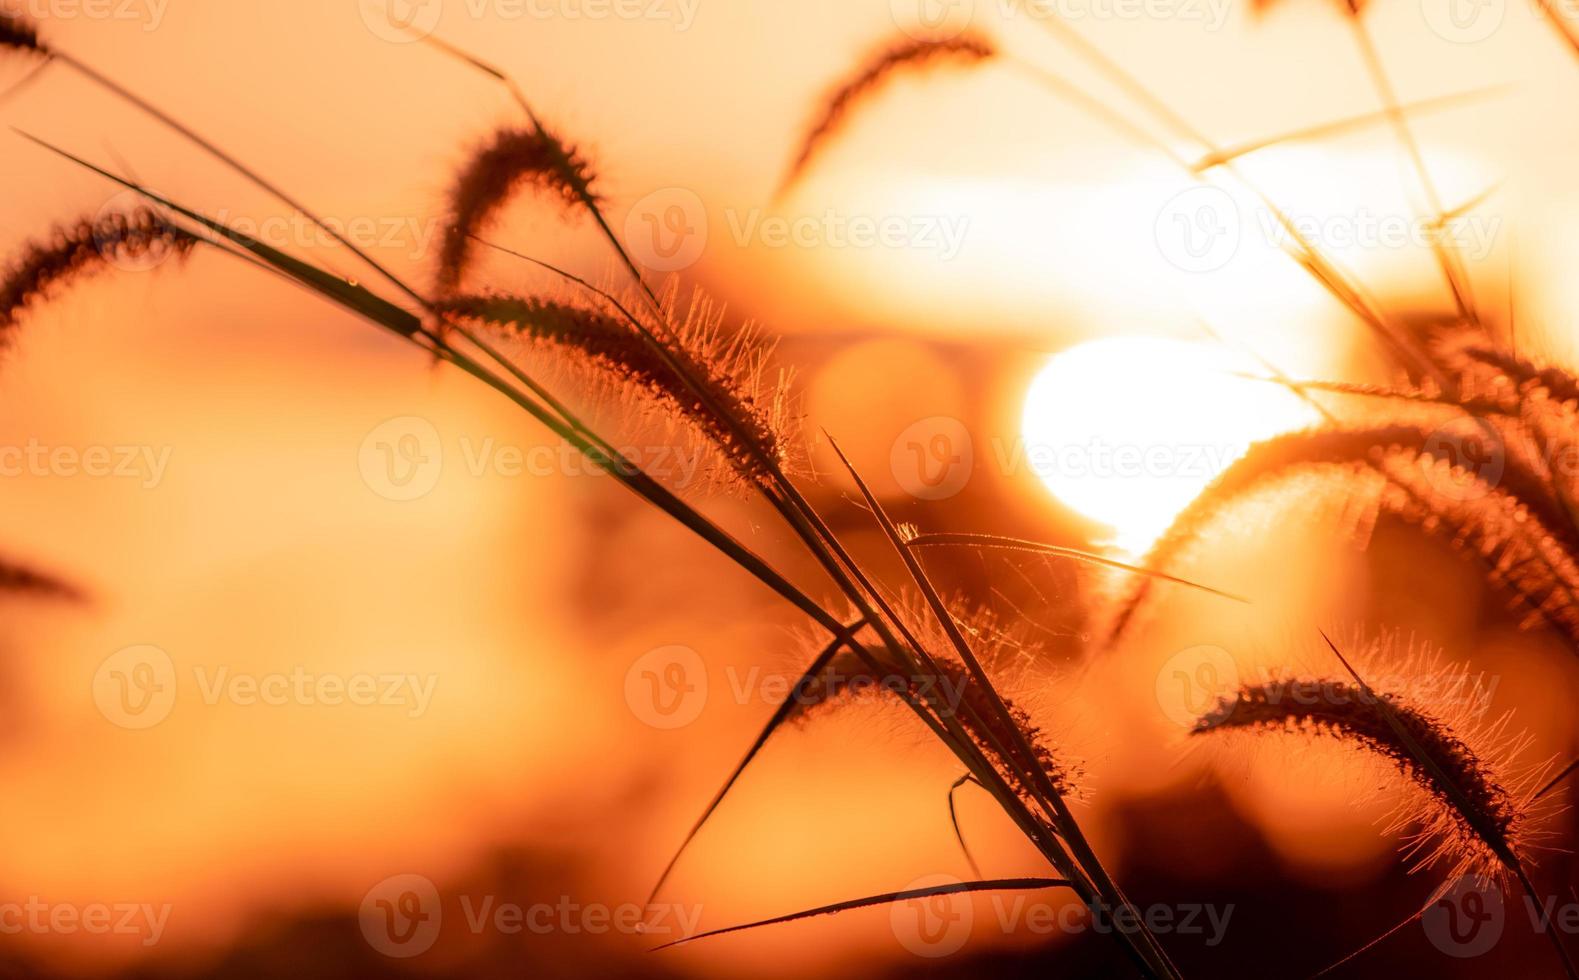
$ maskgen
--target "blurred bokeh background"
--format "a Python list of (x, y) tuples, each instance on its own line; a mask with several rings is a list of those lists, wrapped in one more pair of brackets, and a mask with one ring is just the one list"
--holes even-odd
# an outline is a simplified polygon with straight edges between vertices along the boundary
[[(108, 450), (128, 466), (109, 477), (27, 466), (0, 479), (0, 541), (7, 552), (85, 586), (87, 607), (7, 601), (0, 662), (0, 902), (125, 910), (131, 930), (0, 925), (6, 968), (20, 975), (612, 976), (1108, 975), (1122, 969), (1116, 944), (1088, 930), (1005, 927), (991, 899), (971, 902), (970, 942), (934, 957), (884, 908), (748, 932), (651, 955), (666, 935), (587, 919), (643, 899), (675, 845), (815, 649), (802, 619), (671, 521), (557, 454), (548, 433), (457, 372), (239, 262), (201, 251), (185, 263), (87, 281), (28, 318), (0, 368), (0, 446)], [(1196, 154), (1014, 4), (651, 0), (625, 5), (427, 0), (400, 15), (510, 72), (541, 115), (594, 159), (613, 222), (639, 258), (777, 337), (810, 450), (802, 484), (853, 548), (894, 580), (895, 563), (834, 465), (823, 430), (839, 440), (899, 520), (1136, 554), (1245, 442), (1309, 423), (1308, 408), (1279, 387), (1237, 376), (1263, 359), (1294, 376), (1386, 380), (1389, 370), (1365, 330), (1284, 254), (1254, 195), (1227, 178), (1205, 184), (1237, 222), (1229, 251), (1200, 266), (1168, 240), (1200, 186), (1166, 158), (1046, 87), (1036, 71), (1055, 71), (1189, 159)], [(1310, 973), (1373, 938), (1426, 901), (1442, 869), (1412, 875), (1384, 821), (1398, 791), (1386, 769), (1304, 740), (1206, 749), (1188, 744), (1172, 685), (1182, 651), (1220, 646), (1242, 667), (1320, 663), (1313, 625), (1412, 638), (1495, 678), (1494, 707), (1534, 734), (1527, 762), (1572, 754), (1572, 654), (1507, 611), (1463, 556), (1385, 522), (1361, 552), (1346, 533), (1342, 502), (1296, 492), (1264, 501), (1190, 555), (1190, 575), (1256, 598), (1251, 609), (1177, 591), (1123, 650), (1092, 650), (1093, 606), (1115, 583), (1042, 559), (952, 555), (937, 566), (947, 587), (1029, 625), (1044, 649), (1015, 668), (1011, 688), (1085, 774), (1079, 815), (1135, 901), (1233, 910), (1222, 936), (1164, 935), (1185, 972), (1232, 977)], [(453, 170), (491, 129), (520, 120), (501, 87), (395, 30), (377, 2), (34, 2), (18, 6), (52, 43), (119, 80), (349, 229), (392, 269), (426, 283)], [(1564, 118), (1579, 87), (1579, 65), (1533, 5), (1496, 0), (1461, 10), (1425, 0), (1378, 0), (1363, 17), (1402, 102), (1477, 92), (1412, 120), (1447, 208), (1479, 198), (1465, 254), (1485, 310), (1516, 309), (1520, 344), (1561, 362), (1572, 353), (1576, 131)], [(777, 735), (681, 863), (657, 903), (707, 929), (901, 887), (927, 876), (971, 874), (948, 822), (952, 759), (896, 706), (865, 701)], [(1061, 15), (1205, 135), (1226, 147), (1380, 109), (1349, 22), (1333, 4), (1178, 3), (1133, 16), (1071, 1)], [(1425, 319), (1450, 310), (1429, 249), (1355, 230), (1399, 226), (1422, 207), (1407, 163), (1387, 126), (1374, 123), (1248, 156), (1243, 173), (1316, 235), (1385, 307)], [(3, 119), (345, 273), (366, 275), (279, 203), (62, 65), (0, 104)], [(995, 38), (1009, 55), (994, 63), (894, 80), (791, 190), (775, 194), (802, 132), (831, 85), (929, 11)], [(9, 252), (60, 222), (128, 203), (114, 188), (7, 131), (0, 243)], [(497, 240), (607, 282), (617, 272), (591, 227), (523, 194), (496, 228)], [(1549, 970), (1549, 952), (1513, 912), (1505, 941), (1461, 963), (1409, 928), (1349, 969), (1375, 976), (1426, 957), (1446, 975)], [(988, 799), (963, 791), (958, 816), (979, 863), (992, 875), (1037, 873), (1035, 855)], [(703, 506), (819, 596), (832, 594), (767, 512), (723, 494)], [(365, 705), (297, 695), (263, 704), (230, 683), (374, 677), (381, 695)], [(373, 927), (410, 895), (433, 903), (431, 949), (395, 957)], [(1170, 447), (1160, 470), (1102, 475), (1066, 464), (1101, 446)], [(426, 493), (392, 492), (381, 449), (422, 438)], [(696, 660), (678, 720), (643, 685), (679, 649)], [(1571, 818), (1557, 812), (1539, 874), (1554, 894), (1569, 895)], [(489, 256), (483, 281), (540, 289), (546, 280), (505, 256)], [(546, 928), (512, 928), (501, 907), (556, 909)], [(156, 690), (171, 693), (149, 725), (125, 697)], [(902, 229), (895, 243), (859, 241), (859, 219)], [(0, 60), (0, 92), (34, 66)]]

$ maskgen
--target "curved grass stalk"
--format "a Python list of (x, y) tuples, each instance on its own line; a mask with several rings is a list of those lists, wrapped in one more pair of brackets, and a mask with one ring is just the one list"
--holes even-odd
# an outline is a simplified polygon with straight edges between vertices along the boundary
[[(1430, 209), (1435, 229), (1439, 232), (1445, 223), (1447, 213), (1423, 155), (1369, 33), (1356, 10), (1347, 19), (1364, 63), (1400, 145), (1404, 150)], [(1445, 245), (1440, 234), (1433, 234), (1430, 240), (1431, 250), (1460, 316), (1474, 329), (1483, 329), (1474, 303), (1470, 279), (1456, 250)]]
[[(1374, 333), (1381, 342), (1403, 362), (1446, 385), (1445, 377), (1413, 340), (1388, 321), (1375, 302), (1330, 261), (1275, 202), (1229, 161), (1220, 167), (1256, 197), (1290, 237), (1284, 250), (1320, 284)], [(1181, 137), (1202, 147), (1206, 156), (1221, 155), (1221, 149), (1126, 70), (1104, 54), (1073, 27), (1054, 17), (1034, 17), (1030, 18), (1079, 55), (1124, 92), (1155, 119)], [(1144, 143), (1161, 153), (1198, 180), (1204, 177), (1169, 147), (1148, 135)], [(1058, 80), (1058, 92), (1075, 87), (1048, 72), (1043, 76)]]
[(820, 112), (803, 137), (793, 162), (778, 187), (776, 196), (781, 196), (787, 188), (803, 176), (818, 151), (833, 138), (847, 120), (851, 110), (872, 95), (897, 73), (904, 71), (920, 71), (948, 62), (972, 64), (992, 58), (998, 53), (991, 43), (970, 31), (952, 37), (905, 39), (879, 50), (836, 86), (823, 102)]
[[(1544, 566), (1552, 582), (1567, 582), (1570, 573), (1560, 559), (1560, 552), (1579, 553), (1579, 537), (1566, 522), (1565, 510), (1551, 492), (1544, 474), (1529, 468), (1519, 454), (1506, 453), (1496, 487), (1481, 485), (1464, 501), (1449, 501), (1406, 467), (1435, 464), (1437, 458), (1430, 456), (1438, 430), (1424, 424), (1394, 424), (1347, 429), (1291, 433), (1256, 444), (1186, 508), (1146, 557), (1147, 567), (1166, 568), (1214, 519), (1270, 481), (1295, 470), (1324, 466), (1343, 466), (1373, 470), (1393, 485), (1397, 496), (1383, 496), (1381, 507), (1420, 522), (1431, 520), (1461, 536), (1461, 541), (1479, 549), (1492, 564), (1518, 576)], [(1120, 639), (1151, 594), (1152, 581), (1142, 579), (1118, 605), (1107, 636), (1110, 643)], [(1551, 594), (1546, 588), (1532, 591), (1514, 584), (1515, 591), (1528, 597), (1535, 608), (1544, 610)], [(1517, 548), (1522, 557), (1508, 565), (1501, 560), (1506, 548)], [(1566, 599), (1555, 609), (1545, 610), (1567, 624)], [(1524, 539), (1538, 533), (1540, 539), (1554, 544), (1526, 546)], [(1563, 626), (1579, 643), (1579, 621)], [(1462, 471), (1451, 478), (1471, 481), (1475, 476)], [(1333, 486), (1343, 493), (1350, 489), (1339, 479)], [(1386, 468), (1390, 458), (1401, 468)]]
[(985, 534), (952, 532), (919, 534), (905, 538), (905, 545), (909, 548), (940, 547), (964, 547), (992, 550), (1004, 550), (1071, 559), (1078, 562), (1104, 567), (1175, 584), (1245, 604), (1251, 603), (1247, 598), (1157, 570), (1124, 562), (1078, 549), (1057, 546), (1016, 538)]
[(1040, 877), (1025, 877), (942, 884), (928, 887), (890, 892), (868, 897), (835, 903), (799, 912), (782, 915), (750, 923), (711, 930), (654, 947), (653, 952), (713, 937), (816, 917), (906, 901), (957, 894), (997, 891), (1023, 891), (1069, 886), (1069, 882), (1059, 879)]
[[(1506, 869), (1518, 882), (1529, 900), (1538, 906), (1539, 900), (1534, 885), (1522, 863), (1506, 839), (1496, 835), (1495, 828), (1478, 809), (1471, 795), (1449, 771), (1450, 767), (1426, 748), (1417, 732), (1412, 730), (1395, 705), (1377, 696), (1327, 634), (1322, 632), (1323, 640), (1351, 677), (1374, 702), (1389, 727), (1406, 747), (1417, 763), (1431, 775), (1434, 784), (1442, 788), (1458, 812), (1476, 831)], [(1579, 977), (1579, 973), (1556, 929), (1543, 929), (1562, 965), (1565, 975), (1571, 980)]]
[[(1310, 141), (1366, 129), (1375, 124), (1393, 122), (1394, 112), (1384, 109), (1354, 115), (1224, 147), (1204, 155), (1191, 164), (1192, 171), (1203, 172), (1270, 148), (1296, 142)], [(1397, 111), (1410, 117), (1443, 111), (1508, 92), (1513, 86), (1502, 85), (1487, 87), (1420, 100), (1400, 106)]]
[[(997, 731), (1005, 731), (1012, 748), (994, 744), (1000, 758), (1010, 758), (1013, 752), (1028, 760), (1036, 757), (1035, 748), (986, 674), (969, 643), (950, 614), (932, 583), (873, 493), (835, 441), (830, 442), (895, 551), (975, 683), (981, 685), (993, 719), (979, 723), (991, 744)], [(1017, 774), (1022, 790), (1039, 805), (1048, 808), (1048, 815), (1081, 871), (1088, 876), (1101, 903), (1110, 909), (1123, 909), (1142, 923), (1133, 941), (1125, 943), (1144, 968), (1165, 976), (1177, 976), (1177, 970), (1150, 929), (1107, 873), (1074, 819), (1063, 796), (1046, 771), (1032, 765), (1029, 773)]]

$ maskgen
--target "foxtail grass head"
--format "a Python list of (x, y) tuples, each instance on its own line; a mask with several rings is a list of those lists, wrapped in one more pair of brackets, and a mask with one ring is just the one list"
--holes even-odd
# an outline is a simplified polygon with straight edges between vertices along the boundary
[(118, 263), (156, 263), (169, 255), (185, 256), (199, 240), (149, 208), (139, 208), (133, 211), (80, 220), (74, 225), (57, 228), (50, 239), (28, 243), (0, 283), (0, 340), (15, 326), (21, 314), (33, 304), (75, 280), (106, 269)]
[(663, 298), (667, 337), (657, 341), (645, 340), (619, 306), (609, 302), (585, 303), (539, 297), (498, 294), (456, 296), (438, 301), (435, 309), (442, 315), (519, 340), (523, 358), (545, 351), (553, 355), (551, 366), (594, 390), (597, 410), (615, 415), (612, 420), (629, 435), (636, 431), (672, 436), (701, 435), (701, 443), (675, 447), (680, 457), (695, 458), (704, 447), (723, 461), (707, 482), (761, 484), (771, 476), (763, 464), (782, 466), (794, 464), (785, 377), (770, 367), (771, 348), (749, 327), (726, 331), (723, 313), (701, 298), (684, 308), (672, 289)]
[[(845, 648), (797, 696), (795, 719), (803, 722), (850, 702), (877, 697), (911, 698), (931, 705), (942, 716), (956, 720), (1010, 784), (1030, 792), (1030, 771), (1041, 772), (1061, 796), (1079, 798), (1084, 774), (1079, 765), (1051, 746), (1046, 732), (1036, 723), (1031, 706), (998, 692), (1007, 712), (1007, 720), (995, 710), (991, 696), (953, 652), (946, 636), (918, 599), (900, 600), (896, 610), (931, 662), (904, 663), (884, 644), (865, 644), (860, 654)], [(1045, 659), (1044, 651), (1021, 625), (1006, 623), (987, 609), (975, 608), (955, 623), (971, 637), (976, 656), (997, 678), (996, 687), (1017, 687), (1030, 666)]]
[(577, 151), (542, 128), (525, 129), (503, 128), (482, 144), (458, 173), (449, 196), (449, 220), (441, 250), (437, 277), (440, 294), (457, 290), (472, 258), (475, 238), (485, 232), (514, 193), (531, 186), (550, 195), (568, 208), (596, 201), (590, 164)]
[(48, 56), (51, 52), (40, 39), (36, 27), (30, 22), (20, 16), (0, 11), (0, 48), (12, 49), (44, 56)]
[(972, 64), (994, 57), (996, 50), (988, 40), (973, 33), (967, 32), (956, 36), (932, 39), (904, 39), (880, 50), (830, 92), (823, 102), (821, 110), (803, 137), (795, 158), (781, 186), (781, 192), (802, 177), (818, 153), (843, 127), (853, 109), (901, 72), (916, 72), (947, 63)]
[(1405, 850), (1421, 869), (1446, 862), (1452, 875), (1471, 874), (1495, 876), (1510, 872), (1507, 859), (1524, 855), (1540, 834), (1533, 801), (1537, 772), (1519, 765), (1516, 756), (1529, 745), (1529, 737), (1509, 733), (1509, 714), (1486, 721), (1491, 689), (1465, 667), (1442, 666), (1434, 657), (1410, 655), (1390, 670), (1390, 686), (1407, 685), (1407, 692), (1375, 688), (1334, 672), (1316, 671), (1246, 683), (1222, 696), (1213, 709), (1199, 719), (1191, 734), (1196, 739), (1236, 735), (1292, 735), (1335, 741), (1385, 763), (1408, 781), (1407, 793), (1396, 806), (1389, 831), (1406, 834)]

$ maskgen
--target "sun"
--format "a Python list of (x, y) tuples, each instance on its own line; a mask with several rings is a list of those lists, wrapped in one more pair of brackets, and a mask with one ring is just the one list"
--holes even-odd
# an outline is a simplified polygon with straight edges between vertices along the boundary
[(1255, 441), (1311, 425), (1319, 418), (1312, 407), (1286, 388), (1255, 378), (1268, 372), (1252, 358), (1218, 346), (1154, 337), (1128, 337), (1091, 340), (1058, 353), (1036, 376), (1026, 396), (1021, 429), (1030, 466), (1057, 498), (1078, 512), (1113, 529), (1108, 543), (1130, 553), (1143, 552), (1196, 496)]

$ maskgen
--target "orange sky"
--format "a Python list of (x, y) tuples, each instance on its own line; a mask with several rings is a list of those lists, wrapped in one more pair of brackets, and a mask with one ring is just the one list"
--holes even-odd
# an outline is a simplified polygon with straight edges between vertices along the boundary
[[(1, 765), (0, 837), (29, 845), (0, 851), (0, 878), (71, 900), (148, 891), (187, 910), (170, 924), (170, 948), (214, 942), (257, 908), (354, 901), (390, 867), (452, 870), (500, 839), (587, 847), (570, 814), (595, 813), (631, 837), (597, 868), (609, 892), (639, 894), (760, 713), (739, 707), (678, 735), (654, 737), (617, 700), (626, 663), (648, 647), (687, 641), (750, 664), (792, 619), (723, 629), (729, 611), (755, 611), (753, 588), (604, 481), (447, 473), (431, 496), (402, 504), (370, 494), (357, 463), (366, 436), (389, 417), (423, 416), (456, 455), (490, 437), (530, 449), (546, 436), (474, 386), (286, 287), (215, 255), (198, 255), (187, 266), (91, 284), (31, 320), (4, 368), (0, 444), (150, 446), (170, 456), (156, 488), (125, 481), (45, 478), (0, 482), (0, 542), (88, 585), (97, 599), (89, 611), (17, 610), (7, 633), (8, 685), (28, 708)], [(700, 0), (685, 31), (668, 22), (473, 14), (446, 1), (438, 34), (510, 70), (543, 113), (597, 159), (616, 224), (648, 193), (681, 187), (705, 201), (708, 249), (691, 274), (774, 331), (896, 336), (864, 365), (910, 357), (945, 380), (919, 396), (964, 404), (948, 373), (906, 337), (1001, 343), (1030, 361), (1078, 340), (1126, 332), (1194, 336), (1198, 317), (1311, 374), (1344, 366), (1353, 336), (1316, 287), (1268, 249), (1204, 280), (1169, 268), (1154, 252), (1154, 214), (1190, 182), (1004, 67), (897, 85), (823, 158), (805, 186), (775, 207), (770, 194), (820, 91), (895, 26), (889, 2)], [(501, 91), (422, 46), (381, 39), (354, 2), (171, 0), (142, 20), (45, 19), (46, 39), (121, 80), (340, 222), (383, 221), (379, 256), (418, 279), (450, 170), (479, 135), (515, 117)], [(1510, 175), (1493, 209), (1516, 227), (1532, 331), (1567, 300), (1569, 254), (1555, 231), (1571, 225), (1573, 137), (1546, 122), (1571, 104), (1578, 72), (1525, 5), (1510, 3), (1503, 29), (1479, 44), (1454, 44), (1419, 29), (1420, 4), (1380, 0), (1368, 17), (1405, 100), (1515, 81), (1519, 90), (1496, 103), (1434, 116), (1420, 128), (1454, 201)], [(935, 781), (897, 779), (878, 757), (841, 758), (839, 728), (787, 748), (785, 769), (814, 768), (836, 793), (747, 798), (711, 846), (747, 857), (705, 864), (681, 884), (716, 901), (713, 923), (903, 883), (915, 849), (950, 851)], [(1210, 135), (1230, 143), (1375, 107), (1343, 22), (1323, 8), (1290, 2), (1255, 24), (1236, 6), (1218, 33), (1189, 22), (1093, 21), (1081, 29)], [(169, 652), (188, 693), (197, 669), (358, 671), (373, 664), (440, 678), (431, 709), (414, 725), (397, 710), (257, 710), (186, 703), (150, 732), (107, 725), (91, 696), (95, 671), (111, 651), (151, 643)], [(4, 121), (120, 167), (186, 203), (246, 221), (277, 214), (275, 202), (65, 70), (0, 109)], [(1370, 134), (1268, 154), (1248, 168), (1281, 202), (1309, 216), (1401, 207), (1400, 163), (1386, 139)], [(840, 248), (776, 249), (735, 234), (747, 215), (816, 217), (826, 212), (965, 218), (971, 231), (957, 256)], [(6, 248), (114, 197), (113, 188), (5, 135), (6, 186), (0, 240)], [(608, 579), (630, 586), (633, 604), (673, 602), (662, 577), (716, 573), (707, 611), (588, 628), (581, 603)], [(601, 275), (606, 267), (587, 232), (527, 202), (511, 209), (506, 240)], [(1389, 299), (1411, 299), (1436, 288), (1426, 254), (1359, 250), (1343, 257)], [(857, 829), (825, 850), (835, 881), (794, 852), (855, 822), (832, 798), (889, 801), (899, 847)], [(1071, 65), (1033, 25), (980, 0), (979, 24), (1028, 60)], [(624, 813), (584, 776), (604, 765), (616, 787), (658, 768), (670, 782), (659, 814)], [(789, 935), (750, 947), (761, 964), (793, 973), (824, 956)], [(609, 529), (631, 551), (589, 571), (585, 543)], [(842, 944), (885, 956), (864, 920), (827, 928)], [(1497, 296), (1510, 237), (1475, 269)], [(827, 416), (883, 407), (815, 395)], [(288, 242), (348, 272), (352, 266), (309, 241)], [(753, 516), (724, 501), (711, 506), (746, 528)], [(679, 959), (704, 967), (747, 947)], [(1013, 843), (990, 843), (987, 852), (1024, 860)], [(1572, 315), (1545, 320), (1560, 337)]]

